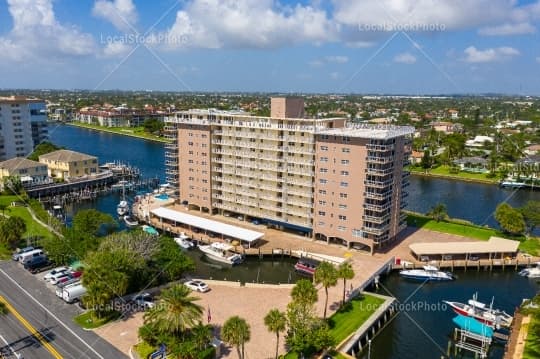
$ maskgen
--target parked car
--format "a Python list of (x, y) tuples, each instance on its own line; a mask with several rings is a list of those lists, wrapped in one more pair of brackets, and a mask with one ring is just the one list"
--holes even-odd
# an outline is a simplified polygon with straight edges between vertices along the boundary
[(63, 266), (61, 266), (53, 269), (43, 276), (45, 281), (49, 281), (53, 276), (58, 274), (59, 273), (64, 273), (68, 271), (69, 271), (69, 267)]
[(56, 277), (52, 277), (50, 282), (54, 285), (58, 285), (60, 283), (64, 283), (68, 281), (74, 282), (72, 280), (80, 278), (82, 274), (82, 272), (76, 271), (72, 271), (70, 272), (61, 273)]
[(17, 261), (19, 261), (20, 256), (25, 253), (35, 250), (35, 248), (31, 246), (20, 249), (18, 249), (12, 256), (12, 260)]
[(45, 255), (45, 254), (42, 249), (35, 249), (24, 253), (19, 254), (19, 259), (18, 259), (20, 263), (24, 264), (29, 262), (38, 257)]
[(52, 262), (48, 260), (46, 256), (42, 256), (34, 259), (31, 261), (24, 264), (24, 268), (26, 269), (30, 272), (34, 274), (48, 269), (52, 267), (53, 263)]
[(135, 304), (140, 307), (141, 307), (146, 310), (152, 308), (156, 305), (155, 304), (152, 297), (149, 293), (140, 293), (142, 294), (135, 295), (132, 299)]
[(87, 291), (85, 287), (84, 288), (82, 284), (76, 284), (78, 285), (68, 286), (63, 288), (62, 297), (63, 300), (68, 303), (72, 303), (75, 301), (80, 299)]
[(191, 280), (185, 283), (185, 285), (189, 288), (194, 291), (203, 292), (208, 292), (210, 289), (208, 285), (202, 281), (200, 280)]

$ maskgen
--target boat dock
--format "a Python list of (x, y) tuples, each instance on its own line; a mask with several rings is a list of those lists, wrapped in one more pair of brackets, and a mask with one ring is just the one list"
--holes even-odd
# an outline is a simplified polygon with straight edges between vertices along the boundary
[(509, 269), (517, 271), (521, 268), (530, 266), (539, 261), (539, 259), (534, 257), (521, 257), (523, 258), (493, 259), (463, 260), (439, 260), (441, 261), (433, 260), (428, 262), (410, 261), (399, 261), (393, 264), (393, 269), (408, 269), (421, 268), (426, 265), (433, 265), (441, 269), (453, 271), (456, 269), (462, 269), (466, 271), (470, 269), (480, 271), (480, 270), (491, 271), (498, 268), (504, 270)]

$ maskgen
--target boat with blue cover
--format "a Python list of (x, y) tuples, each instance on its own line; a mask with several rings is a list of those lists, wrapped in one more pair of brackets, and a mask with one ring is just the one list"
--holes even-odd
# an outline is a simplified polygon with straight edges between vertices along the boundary
[(494, 330), (490, 326), (486, 325), (471, 317), (459, 315), (453, 318), (453, 322), (461, 329), (484, 337), (491, 338), (493, 337)]

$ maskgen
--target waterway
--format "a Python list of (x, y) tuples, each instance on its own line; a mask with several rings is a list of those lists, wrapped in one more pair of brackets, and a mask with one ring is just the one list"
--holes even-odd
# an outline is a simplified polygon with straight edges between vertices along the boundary
[[(427, 358), (438, 359), (446, 355), (448, 344), (453, 335), (454, 326), (452, 320), (455, 315), (452, 310), (442, 303), (443, 300), (466, 302), (478, 291), (478, 300), (489, 304), (494, 296), (494, 308), (502, 309), (511, 314), (524, 298), (531, 298), (540, 289), (540, 285), (534, 280), (521, 277), (512, 268), (505, 271), (497, 270), (492, 272), (480, 270), (457, 271), (458, 279), (452, 282), (436, 283), (421, 283), (404, 280), (395, 272), (382, 281), (378, 293), (395, 296), (400, 304), (398, 313), (394, 320), (376, 336), (371, 345), (371, 359), (420, 359)], [(504, 345), (492, 345), (488, 359), (499, 359), (503, 357), (504, 351)], [(451, 358), (472, 358), (475, 356), (467, 355), (454, 357), (452, 352)], [(367, 350), (359, 358), (368, 359)]]

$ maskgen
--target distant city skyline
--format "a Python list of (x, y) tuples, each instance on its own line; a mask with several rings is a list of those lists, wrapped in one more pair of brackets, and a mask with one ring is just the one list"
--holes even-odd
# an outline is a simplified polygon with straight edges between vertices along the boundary
[(131, 0), (58, 1), (48, 0), (0, 0), (0, 88), (118, 90), (149, 90), (160, 91), (402, 94), (414, 95), (495, 93), (499, 94), (540, 95), (540, 51), (538, 29), (540, 22), (540, 0), (444, 0), (434, 1), (370, 0), (358, 1), (336, 0), (188, 0), (184, 1), (158, 0), (150, 2)]

